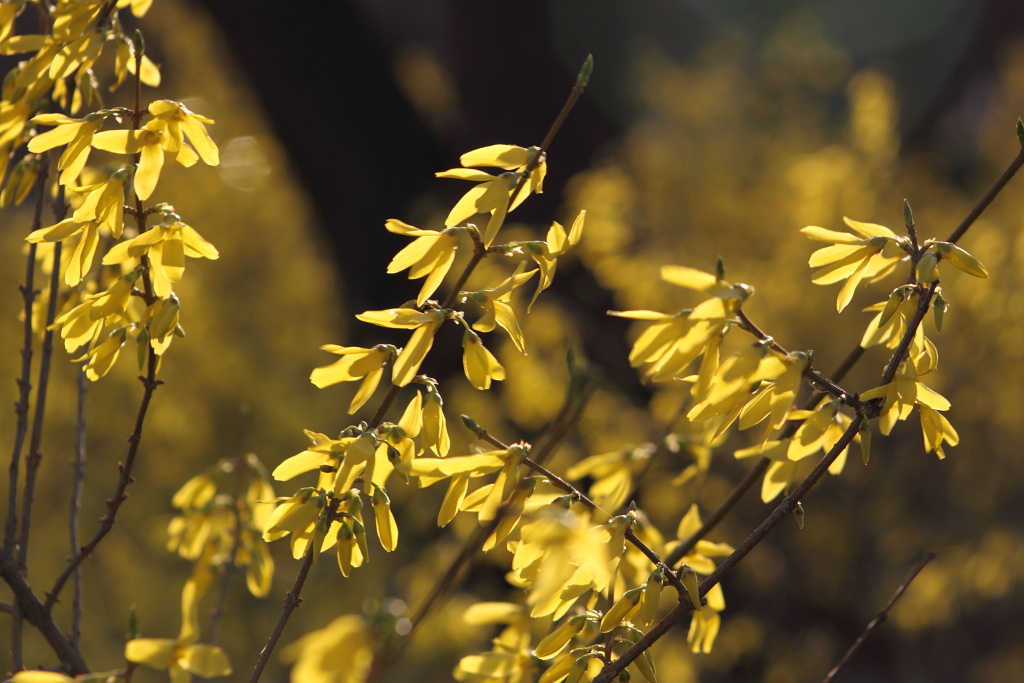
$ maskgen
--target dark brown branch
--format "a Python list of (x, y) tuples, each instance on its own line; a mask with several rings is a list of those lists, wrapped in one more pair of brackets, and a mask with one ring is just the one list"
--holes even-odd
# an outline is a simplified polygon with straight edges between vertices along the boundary
[(55, 319), (59, 291), (62, 242), (55, 242), (53, 249), (44, 337), (41, 345), (40, 362), (37, 383), (36, 399), (22, 494), (22, 509), (20, 523), (19, 544), (17, 556), (19, 564), (23, 569), (26, 567), (31, 523), (31, 518), (37, 473), (42, 459), (41, 446), (46, 403), (52, 359), (54, 331), (51, 327)]
[(259, 658), (249, 679), (249, 683), (256, 683), (260, 678), (266, 665), (282, 634), (286, 624), (292, 613), (302, 601), (301, 592), (313, 564), (316, 551), (315, 540), (309, 544), (304, 559), (291, 590), (286, 594), (282, 611), (274, 628), (266, 643), (261, 651)]
[(95, 549), (112, 528), (121, 505), (127, 498), (126, 490), (133, 481), (132, 470), (142, 438), (144, 422), (153, 394), (162, 381), (156, 379), (156, 368), (159, 360), (150, 345), (146, 376), (139, 376), (144, 388), (143, 396), (138, 410), (134, 429), (128, 440), (129, 446), (125, 461), (119, 464), (119, 478), (113, 496), (106, 501), (106, 512), (100, 521), (100, 527), (88, 543), (81, 547), (55, 582), (47, 597), (45, 607), (48, 613), (56, 602), (65, 583), (78, 567)]
[(974, 206), (960, 224), (945, 241), (955, 243), (960, 239), (1018, 171), (1024, 163), (1024, 148), (1022, 148), (981, 199)]
[(859, 649), (869, 636), (887, 620), (889, 613), (895, 604), (919, 573), (936, 555), (936, 551), (932, 550), (927, 555), (913, 570), (910, 574), (898, 588), (884, 607), (871, 621), (839, 661), (830, 671), (823, 680), (823, 683), (830, 683), (834, 678)]
[[(69, 504), (69, 536), (71, 553), (74, 554), (79, 547), (79, 518), (84, 487), (86, 455), (86, 419), (85, 410), (88, 382), (84, 369), (80, 369), (77, 376), (77, 392), (78, 396), (76, 426), (76, 443), (71, 494)], [(72, 621), (70, 635), (71, 642), (77, 646), (81, 632), (82, 604), (83, 595), (80, 568), (76, 568), (72, 575)]]
[(16, 609), (24, 619), (39, 631), (61, 662), (65, 671), (71, 675), (87, 673), (88, 669), (82, 656), (77, 647), (69, 641), (53, 620), (48, 610), (38, 599), (22, 574), (14, 557), (5, 551), (0, 551), (0, 576), (10, 587), (15, 597)]

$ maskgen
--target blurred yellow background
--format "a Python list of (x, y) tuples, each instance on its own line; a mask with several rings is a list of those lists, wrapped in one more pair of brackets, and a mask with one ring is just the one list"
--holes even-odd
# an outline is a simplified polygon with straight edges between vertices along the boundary
[[(815, 366), (829, 372), (858, 341), (870, 317), (858, 309), (888, 297), (887, 283), (862, 287), (846, 312), (835, 314), (835, 287), (812, 286), (806, 261), (816, 246), (797, 232), (808, 223), (839, 230), (844, 215), (902, 230), (902, 200), (909, 199), (921, 237), (946, 238), (1018, 149), (1013, 125), (1024, 108), (1024, 44), (1004, 37), (951, 102), (940, 96), (956, 69), (936, 58), (932, 67), (950, 79), (907, 87), (907, 56), (933, 48), (965, 9), (955, 3), (915, 3), (896, 32), (879, 3), (845, 8), (847, 24), (822, 2), (759, 15), (750, 3), (640, 3), (632, 12), (661, 8), (649, 21), (692, 21), (679, 32), (687, 47), (600, 33), (628, 11), (596, 3), (577, 34), (566, 35), (579, 16), (569, 2), (530, 3), (549, 23), (521, 42), (563, 54), (591, 37), (596, 44), (550, 68), (565, 89), (531, 97), (529, 73), (520, 74), (518, 106), (543, 121), (553, 117), (586, 50), (596, 53), (593, 106), (615, 131), (581, 154), (578, 139), (552, 151), (546, 214), (523, 206), (506, 235), (542, 237), (551, 217), (568, 222), (578, 209), (588, 210), (583, 242), (524, 324), (530, 355), (522, 357), (505, 341), (497, 345), (510, 379), (486, 395), (460, 380), (456, 351), (440, 352), (436, 366), (459, 449), (471, 442), (457, 425), (458, 412), (468, 412), (507, 442), (538, 435), (559, 408), (567, 380), (564, 339), (577, 339), (604, 378), (577, 428), (551, 465), (559, 473), (583, 457), (660, 438), (680, 398), (672, 388), (641, 387), (623, 360), (637, 329), (599, 317), (604, 308), (675, 311), (697, 301), (654, 277), (660, 265), (674, 263), (709, 270), (723, 256), (729, 280), (756, 288), (744, 310), (785, 348), (815, 351)], [(722, 632), (711, 656), (690, 655), (680, 628), (654, 648), (663, 681), (819, 681), (927, 550), (940, 552), (846, 673), (846, 680), (999, 682), (1024, 680), (1024, 644), (1016, 634), (1024, 603), (1024, 418), (1022, 414), (1024, 179), (1015, 180), (960, 242), (992, 275), (983, 282), (944, 267), (943, 292), (950, 305), (942, 333), (929, 332), (942, 354), (939, 369), (927, 382), (950, 399), (961, 442), (943, 462), (924, 454), (916, 417), (876, 443), (868, 466), (852, 457), (840, 479), (827, 478), (806, 502), (806, 528), (786, 523), (726, 581)], [(362, 253), (401, 246), (382, 231), (390, 216), (434, 228), (445, 215), (450, 185), (426, 177), (407, 205), (390, 207), (370, 226), (344, 223), (363, 190), (338, 183), (330, 214), (310, 196), (296, 152), (282, 147), (226, 41), (199, 4), (160, 0), (141, 24), (165, 78), (155, 97), (179, 99), (218, 122), (210, 131), (223, 152), (221, 168), (168, 169), (157, 192), (221, 251), (220, 261), (193, 264), (179, 292), (186, 339), (176, 342), (164, 361), (130, 499), (114, 532), (87, 565), (85, 652), (94, 668), (118, 666), (130, 606), (136, 606), (144, 636), (172, 637), (178, 632), (178, 595), (190, 566), (164, 549), (172, 495), (189, 477), (221, 458), (253, 451), (271, 468), (305, 446), (302, 428), (334, 434), (346, 425), (350, 388), (314, 389), (308, 371), (334, 359), (316, 350), (322, 343), (371, 343), (376, 330), (352, 329), (353, 300), (373, 309), (399, 305), (419, 289), (402, 279), (353, 294)], [(472, 522), (441, 533), (433, 526), (440, 491), (393, 492), (402, 539), (397, 553), (373, 552), (369, 566), (342, 580), (330, 561), (316, 568), (283, 643), (345, 612), (388, 607), (391, 595), (415, 603), (453, 556)], [(489, 106), (457, 76), (454, 57), (415, 33), (394, 3), (356, 3), (369, 29), (380, 29), (396, 85), (446, 152), (435, 171), (456, 165), (458, 153), (489, 143), (535, 144), (541, 139), (467, 139), (457, 131)], [(42, 591), (64, 562), (75, 371), (58, 350), (29, 578)], [(514, 599), (499, 558), (484, 560), (460, 593), (421, 631), (390, 679), (447, 680), (458, 655), (488, 648), (490, 636), (462, 624), (461, 612), (472, 599)], [(89, 536), (113, 485), (141, 392), (131, 358), (122, 358), (113, 374), (89, 388), (89, 458), (83, 536)], [(750, 465), (731, 456), (752, 439), (743, 433), (715, 450), (706, 476), (677, 487), (667, 483), (697, 457), (687, 450), (651, 463), (638, 483), (637, 503), (667, 533), (693, 502), (713, 510)], [(240, 677), (248, 674), (299, 565), (274, 546), (277, 573), (270, 597), (258, 601), (233, 585), (222, 640)], [(20, 253), (30, 217), (25, 210), (3, 214), (0, 377), (15, 378), (18, 366)], [(770, 511), (754, 494), (711, 537), (736, 545)], [(855, 392), (874, 387), (886, 357), (875, 348), (843, 384)], [(295, 100), (292, 127), (329, 120), (316, 101)], [(588, 127), (586, 108), (570, 117), (565, 135)], [(950, 61), (981, 48), (948, 40)], [(48, 661), (43, 643), (31, 641), (27, 662)], [(365, 159), (355, 155), (327, 160), (357, 171)], [(0, 419), (0, 438), (10, 443), (14, 411)], [(286, 680), (285, 667), (276, 660), (264, 680)], [(16, 400), (14, 382), (4, 381), (3, 404)], [(876, 26), (878, 46), (854, 42)], [(163, 673), (139, 670), (135, 681), (162, 680)]]

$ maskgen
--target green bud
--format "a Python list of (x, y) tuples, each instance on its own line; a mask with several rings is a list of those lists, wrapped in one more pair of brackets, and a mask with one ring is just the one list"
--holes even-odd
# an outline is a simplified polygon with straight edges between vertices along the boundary
[(902, 287), (898, 287), (892, 292), (880, 316), (877, 327), (881, 328), (897, 311), (904, 300), (904, 292)]
[(725, 281), (725, 267), (724, 260), (720, 255), (716, 262), (716, 269), (715, 271), (717, 280), (721, 281)]
[(137, 345), (136, 346), (138, 367), (140, 372), (144, 372), (148, 357), (150, 337), (148, 331), (144, 328), (142, 328), (137, 335), (136, 338)]
[(128, 630), (127, 639), (133, 639), (138, 638), (140, 635), (138, 620), (138, 614), (137, 605), (131, 605), (129, 614), (128, 625)]
[(937, 270), (938, 256), (934, 251), (927, 251), (921, 257), (917, 264), (916, 275), (917, 281), (922, 284), (927, 284), (933, 282), (938, 276)]
[(912, 211), (909, 203), (907, 199), (904, 199), (903, 208), (904, 218), (906, 227), (910, 230), (915, 226)]
[(586, 88), (593, 71), (593, 54), (588, 54), (578, 74), (576, 81), (575, 88), (581, 91)]
[(639, 608), (639, 603), (642, 596), (643, 586), (627, 590), (621, 597), (607, 612), (601, 620), (600, 628), (602, 633), (607, 633), (615, 629), (620, 623), (633, 615)]
[(136, 57), (141, 59), (141, 57), (145, 52), (145, 44), (142, 32), (137, 28), (132, 37), (132, 44)]
[(933, 304), (933, 313), (936, 330), (941, 332), (944, 315), (948, 308), (948, 302), (942, 297), (941, 292), (937, 292)]
[(869, 460), (870, 455), (872, 431), (873, 431), (870, 421), (865, 419), (861, 424), (859, 428), (859, 434), (861, 439), (860, 444), (863, 461), (866, 466)]
[(798, 525), (798, 528), (802, 530), (804, 527), (805, 512), (803, 506), (802, 508), (802, 503), (798, 502), (794, 510), (794, 514)]
[(460, 416), (465, 427), (471, 431), (477, 438), (481, 438), (486, 431), (472, 418), (462, 413)]
[(688, 565), (684, 564), (679, 571), (679, 577), (686, 590), (691, 603), (695, 610), (701, 608), (702, 602), (700, 598), (696, 572)]

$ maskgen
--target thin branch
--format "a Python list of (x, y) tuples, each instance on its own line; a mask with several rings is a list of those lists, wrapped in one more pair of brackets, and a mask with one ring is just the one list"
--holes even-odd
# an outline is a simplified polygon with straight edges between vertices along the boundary
[(100, 527), (88, 543), (81, 547), (55, 582), (46, 599), (45, 607), (48, 613), (56, 602), (65, 583), (80, 565), (95, 549), (112, 528), (121, 505), (127, 498), (126, 489), (133, 481), (132, 470), (142, 437), (144, 422), (153, 394), (162, 381), (156, 379), (156, 368), (159, 360), (150, 345), (148, 353), (147, 375), (139, 377), (144, 389), (137, 415), (134, 430), (128, 439), (129, 447), (124, 463), (118, 463), (119, 477), (113, 496), (106, 501), (106, 512), (100, 521)]
[(70, 642), (53, 620), (49, 611), (38, 599), (22, 574), (14, 557), (4, 551), (0, 551), (0, 576), (12, 590), (16, 603), (16, 610), (24, 619), (38, 630), (61, 662), (64, 670), (71, 675), (87, 673), (88, 669), (83, 658), (76, 645)]
[(221, 579), (216, 602), (211, 611), (210, 625), (209, 644), (216, 645), (218, 639), (220, 622), (224, 612), (229, 584), (232, 576), (238, 568), (237, 560), (242, 540), (243, 517), (240, 511), (244, 504), (242, 500), (242, 483), (244, 479), (244, 471), (241, 460), (239, 458), (236, 465), (236, 481), (238, 482), (233, 502), (234, 537), (230, 554), (227, 562), (221, 565)]
[[(84, 487), (86, 454), (86, 414), (85, 410), (88, 382), (84, 369), (80, 369), (77, 376), (77, 392), (78, 396), (75, 435), (75, 458), (73, 464), (73, 475), (69, 515), (69, 537), (71, 553), (75, 553), (79, 546), (79, 518)], [(71, 642), (77, 646), (81, 631), (82, 609), (82, 585), (80, 568), (76, 568), (72, 575), (73, 596), (72, 601), (72, 621), (70, 635)]]
[(974, 206), (960, 224), (945, 241), (955, 243), (960, 239), (1018, 171), (1024, 163), (1024, 146), (1014, 158), (981, 199)]
[[(7, 513), (5, 522), (4, 551), (13, 553), (17, 540), (17, 499), (21, 453), (25, 438), (28, 432), (29, 399), (31, 390), (31, 363), (33, 352), (33, 302), (39, 292), (35, 289), (34, 277), (36, 264), (37, 245), (30, 242), (27, 256), (24, 283), (19, 286), (23, 301), (23, 343), (21, 351), (22, 362), (20, 375), (17, 381), (19, 389), (19, 398), (15, 406), (16, 420), (15, 437), (9, 469), (9, 492)], [(31, 228), (32, 232), (42, 227), (42, 215), (49, 164), (42, 163), (35, 184), (36, 201)]]
[(26, 565), (36, 478), (42, 458), (41, 445), (50, 371), (52, 360), (54, 330), (52, 328), (56, 313), (60, 279), (60, 262), (62, 250), (62, 242), (56, 242), (53, 247), (51, 271), (44, 337), (41, 345), (40, 362), (37, 384), (36, 399), (23, 488), (21, 527), (19, 537), (18, 560), (24, 571)]
[(869, 636), (887, 620), (889, 613), (897, 601), (924, 567), (938, 554), (933, 550), (913, 569), (910, 574), (898, 588), (884, 607), (868, 624), (863, 631), (839, 661), (830, 671), (823, 680), (823, 683), (830, 683), (834, 678), (859, 649)]
[(260, 678), (266, 665), (282, 634), (286, 624), (292, 613), (302, 601), (301, 592), (313, 564), (316, 550), (315, 543), (311, 542), (308, 547), (303, 561), (291, 590), (286, 594), (282, 611), (274, 628), (266, 643), (261, 651), (259, 658), (249, 679), (249, 683), (256, 683)]
[[(19, 288), (22, 294), (24, 319), (21, 373), (17, 381), (19, 388), (19, 399), (15, 406), (16, 418), (16, 431), (9, 468), (9, 495), (4, 537), (3, 552), (15, 558), (17, 552), (17, 498), (21, 456), (25, 437), (28, 431), (28, 417), (31, 388), (31, 363), (33, 352), (33, 303), (39, 292), (35, 289), (34, 278), (37, 249), (36, 244), (30, 244), (26, 264), (25, 282)], [(30, 231), (35, 231), (41, 227), (45, 188), (49, 173), (49, 154), (43, 154), (35, 184), (36, 201)], [(11, 633), (11, 668), (16, 671), (23, 668), (22, 655), (23, 640), (22, 617), (20, 602), (15, 601)], [(18, 565), (23, 569), (23, 562)]]

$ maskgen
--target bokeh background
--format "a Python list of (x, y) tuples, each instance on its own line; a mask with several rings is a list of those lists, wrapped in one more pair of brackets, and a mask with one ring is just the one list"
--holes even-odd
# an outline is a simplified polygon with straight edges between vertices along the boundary
[[(187, 338), (175, 344), (165, 361), (125, 519), (87, 565), (86, 646), (93, 667), (117, 666), (130, 607), (136, 606), (145, 635), (173, 637), (178, 631), (178, 594), (190, 566), (164, 549), (173, 492), (193, 474), (222, 458), (253, 451), (270, 467), (304, 447), (303, 427), (332, 434), (347, 425), (348, 388), (314, 389), (307, 379), (310, 369), (330, 361), (321, 343), (373, 344), (385, 337), (351, 318), (362, 309), (392, 307), (415, 295), (419, 285), (384, 273), (403, 240), (383, 231), (385, 218), (436, 227), (465, 186), (432, 177), (470, 149), (493, 143), (537, 144), (561, 105), (587, 52), (597, 64), (590, 87), (550, 150), (545, 193), (514, 212), (508, 236), (542, 235), (550, 221), (588, 210), (584, 240), (526, 323), (529, 357), (497, 344), (510, 379), (486, 395), (461, 382), (456, 337), (442, 337), (426, 371), (444, 380), (450, 416), (469, 411), (505, 441), (536, 437), (557, 411), (567, 382), (566, 339), (578, 345), (601, 378), (598, 391), (552, 466), (562, 472), (579, 458), (661, 438), (679, 406), (674, 390), (641, 386), (625, 359), (637, 328), (603, 315), (606, 308), (676, 310), (697, 301), (655, 279), (658, 266), (671, 262), (711, 270), (722, 255), (729, 278), (757, 289), (744, 310), (787, 349), (814, 349), (816, 365), (828, 371), (857, 343), (869, 317), (858, 310), (888, 295), (884, 285), (863, 288), (845, 313), (835, 314), (835, 289), (810, 285), (806, 259), (815, 246), (796, 232), (808, 223), (838, 229), (843, 215), (900, 228), (907, 197), (923, 237), (945, 238), (1018, 150), (1013, 124), (1024, 109), (1024, 7), (1010, 0), (756, 2), (683, 0), (487, 2), (364, 0), (289, 5), (228, 0), (159, 0), (142, 23), (151, 56), (164, 67), (159, 92), (217, 120), (211, 132), (223, 151), (221, 168), (169, 169), (157, 191), (222, 252), (219, 262), (191, 264), (180, 292)], [(665, 681), (820, 681), (921, 556), (939, 551), (841, 681), (1024, 681), (1024, 645), (1018, 628), (1024, 608), (1024, 416), (1020, 405), (1024, 383), (1024, 179), (1015, 180), (959, 244), (984, 261), (992, 276), (983, 282), (944, 268), (944, 292), (951, 305), (942, 333), (933, 335), (943, 360), (929, 384), (950, 398), (961, 441), (944, 462), (924, 453), (916, 418), (878, 441), (867, 467), (853, 457), (841, 477), (826, 479), (806, 502), (806, 528), (785, 523), (726, 580), (723, 629), (712, 655), (694, 657), (685, 646), (685, 624), (655, 648)], [(402, 536), (399, 550), (343, 580), (331, 561), (316, 568), (284, 643), (349, 611), (401, 608), (389, 596), (414, 604), (454, 555), (473, 522), (433, 529), (440, 491), (393, 492)], [(494, 633), (462, 623), (461, 612), (473, 599), (515, 599), (496, 557), (480, 561), (447, 607), (430, 621), (392, 673), (391, 680), (447, 680), (460, 654), (487, 649)], [(75, 373), (59, 351), (32, 555), (34, 585), (46, 587), (63, 563)], [(113, 486), (140, 392), (130, 358), (90, 390), (88, 490), (82, 533), (89, 535)], [(693, 501), (711, 511), (751, 464), (730, 455), (751, 441), (742, 434), (715, 449), (706, 475), (678, 486), (667, 483), (695, 460), (698, 448), (660, 456), (645, 469), (634, 498), (669, 533)], [(247, 676), (298, 567), (280, 546), (272, 596), (258, 601), (234, 585), (222, 638), (240, 677)], [(19, 256), (28, 215), (6, 211), (3, 221), (0, 377), (17, 376)], [(737, 544), (770, 510), (753, 494), (711, 538)], [(874, 350), (846, 381), (852, 391), (873, 387), (885, 356)], [(263, 680), (286, 681), (287, 669), (278, 659)], [(0, 419), (4, 444), (12, 435), (13, 412)], [(15, 401), (14, 382), (4, 382), (3, 404)], [(160, 680), (166, 674), (140, 671), (136, 681)], [(29, 650), (46, 664), (45, 646), (32, 642)]]

